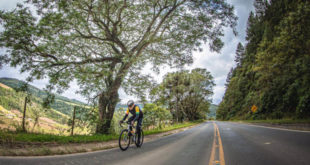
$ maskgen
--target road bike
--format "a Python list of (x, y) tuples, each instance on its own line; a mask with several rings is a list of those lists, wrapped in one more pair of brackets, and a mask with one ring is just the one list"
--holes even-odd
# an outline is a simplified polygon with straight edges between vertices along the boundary
[[(119, 146), (122, 151), (124, 151), (128, 149), (130, 145), (131, 142), (136, 144), (137, 147), (141, 147), (143, 143), (144, 138), (144, 134), (142, 128), (140, 128), (140, 142), (138, 145), (138, 134), (136, 134), (136, 131), (134, 125), (131, 124), (131, 122), (127, 121), (128, 126), (127, 128), (122, 130), (119, 137)], [(122, 123), (118, 123), (120, 124), (120, 127), (122, 127)]]

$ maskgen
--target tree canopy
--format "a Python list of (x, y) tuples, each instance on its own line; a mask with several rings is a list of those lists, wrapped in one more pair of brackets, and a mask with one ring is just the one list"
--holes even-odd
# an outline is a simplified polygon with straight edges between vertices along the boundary
[(206, 117), (210, 103), (210, 97), (213, 93), (212, 89), (215, 84), (214, 84), (212, 75), (205, 69), (197, 68), (190, 71), (184, 70), (167, 74), (164, 78), (163, 82), (153, 89), (151, 93), (153, 97), (154, 101), (160, 102), (160, 103), (169, 107), (173, 116), (176, 121), (181, 121), (185, 119), (193, 120), (202, 119)]
[[(49, 1), (37, 0), (28, 0), (23, 4), (18, 4), (16, 9), (9, 11), (0, 11), (0, 22), (4, 29), (0, 34), (0, 48), (6, 48), (6, 52), (0, 55), (1, 60), (0, 65), (7, 63), (14, 67), (21, 66), (21, 72), (30, 71), (29, 81), (36, 79), (49, 78), (49, 84), (47, 88), (51, 90), (55, 88), (60, 92), (68, 89), (71, 81), (76, 80), (80, 88), (79, 93), (98, 102), (99, 110), (99, 117), (98, 132), (107, 133), (110, 125), (116, 103), (119, 101), (118, 90), (121, 86), (127, 87), (138, 86), (133, 79), (145, 79), (149, 77), (139, 73), (146, 63), (153, 63), (153, 69), (158, 71), (158, 67), (163, 64), (174, 66), (184, 65), (192, 62), (192, 51), (201, 50), (203, 43), (209, 43), (210, 50), (219, 51), (223, 45), (220, 39), (223, 34), (223, 27), (228, 26), (235, 28), (237, 17), (233, 13), (233, 7), (224, 1), (208, 0), (189, 1), (185, 0), (147, 0), (143, 1), (125, 0), (104, 1), (92, 0), (53, 0)], [(129, 94), (132, 90), (126, 90)]]

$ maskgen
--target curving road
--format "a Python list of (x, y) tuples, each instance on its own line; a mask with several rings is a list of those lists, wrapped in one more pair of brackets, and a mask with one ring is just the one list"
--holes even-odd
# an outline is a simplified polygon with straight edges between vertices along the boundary
[(176, 134), (160, 138), (154, 141), (143, 144), (142, 148), (137, 148), (133, 145), (128, 150), (124, 152), (117, 148), (109, 150), (88, 153), (59, 156), (31, 157), (0, 157), (0, 165), (17, 165), (15, 164), (30, 165), (42, 164), (47, 165), (75, 165), (79, 164), (84, 165), (88, 164), (91, 165), (115, 165), (113, 164), (122, 165), (134, 164), (153, 165), (175, 165), (173, 164), (182, 165), (201, 165), (199, 164), (217, 165), (287, 165), (295, 164), (302, 165), (310, 164), (310, 132), (294, 131), (277, 129), (226, 122), (207, 122), (198, 126)]

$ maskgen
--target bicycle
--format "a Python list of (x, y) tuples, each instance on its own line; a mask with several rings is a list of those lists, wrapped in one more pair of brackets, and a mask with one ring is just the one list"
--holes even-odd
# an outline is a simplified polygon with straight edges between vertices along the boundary
[[(131, 141), (135, 143), (137, 147), (141, 147), (143, 143), (144, 138), (144, 134), (142, 128), (139, 129), (141, 129), (140, 132), (141, 133), (140, 138), (140, 144), (137, 143), (138, 134), (137, 136), (136, 131), (135, 129), (132, 135), (132, 133), (134, 125), (131, 125), (131, 123), (127, 121), (128, 126), (127, 129), (123, 129), (120, 134), (119, 139), (119, 146), (122, 151), (123, 151), (127, 150), (130, 145)], [(119, 123), (120, 127), (122, 127), (122, 123)], [(132, 131), (129, 131), (130, 130)]]

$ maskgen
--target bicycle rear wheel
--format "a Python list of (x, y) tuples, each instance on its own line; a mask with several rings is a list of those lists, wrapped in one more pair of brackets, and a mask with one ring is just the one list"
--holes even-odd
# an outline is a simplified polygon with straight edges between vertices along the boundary
[(140, 143), (138, 143), (138, 135), (136, 135), (136, 138), (135, 143), (137, 147), (141, 147), (143, 143), (144, 139), (144, 134), (142, 128), (140, 131), (141, 136), (140, 137)]
[(124, 151), (127, 150), (130, 144), (130, 136), (128, 136), (128, 130), (126, 129), (124, 129), (121, 133), (119, 137), (119, 145), (120, 149)]

